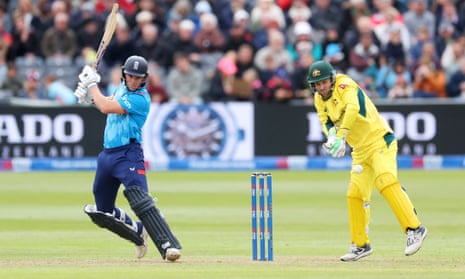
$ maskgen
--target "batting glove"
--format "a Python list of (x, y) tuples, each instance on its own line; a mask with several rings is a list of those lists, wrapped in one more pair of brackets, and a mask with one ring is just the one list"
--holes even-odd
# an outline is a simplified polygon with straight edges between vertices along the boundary
[(78, 77), (80, 82), (84, 89), (85, 88), (91, 88), (89, 87), (96, 86), (98, 82), (99, 83), (101, 79), (100, 75), (96, 72), (96, 70), (88, 65), (86, 65), (81, 72)]
[(82, 86), (81, 82), (79, 82), (77, 87), (74, 92), (74, 95), (77, 97), (79, 105), (80, 104), (92, 104), (93, 102), (92, 96), (89, 94), (87, 89)]

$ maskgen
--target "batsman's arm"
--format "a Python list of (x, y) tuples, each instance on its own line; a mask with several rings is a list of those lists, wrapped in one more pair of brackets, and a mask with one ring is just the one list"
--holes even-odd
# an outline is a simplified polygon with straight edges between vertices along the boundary
[(104, 95), (103, 95), (101, 91), (97, 85), (93, 86), (92, 86), (88, 89), (90, 94), (92, 95), (94, 102), (99, 111), (105, 114), (114, 113), (119, 114), (123, 114), (126, 112), (125, 111), (117, 100), (114, 99), (113, 96), (108, 97)]

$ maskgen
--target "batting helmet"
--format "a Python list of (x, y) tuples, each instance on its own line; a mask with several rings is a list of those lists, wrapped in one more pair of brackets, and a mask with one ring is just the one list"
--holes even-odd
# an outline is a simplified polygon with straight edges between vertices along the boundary
[[(134, 55), (127, 58), (123, 66), (122, 67), (122, 77), (125, 82), (125, 74), (127, 74), (138, 77), (147, 77), (148, 75), (148, 63), (146, 59), (140, 56)], [(145, 78), (141, 85), (142, 88), (145, 84)]]

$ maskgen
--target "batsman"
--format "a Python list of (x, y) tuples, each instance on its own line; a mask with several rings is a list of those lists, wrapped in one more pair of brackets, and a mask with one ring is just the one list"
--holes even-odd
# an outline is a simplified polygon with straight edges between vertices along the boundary
[[(110, 98), (103, 95), (98, 86), (100, 76), (94, 67), (85, 66), (79, 76), (79, 83), (74, 93), (78, 99), (79, 103), (88, 104), (94, 104), (102, 113), (107, 115), (104, 133), (103, 149), (97, 157), (97, 166), (93, 186), (93, 193), (96, 205), (86, 205), (83, 210), (97, 226), (107, 229), (132, 243), (136, 246), (136, 254), (137, 258), (145, 257), (147, 250), (147, 239), (149, 235), (164, 260), (175, 261), (181, 257), (181, 246), (149, 193), (147, 182), (143, 151), (141, 147), (142, 133), (142, 128), (147, 118), (150, 107), (150, 97), (145, 85), (148, 74), (148, 64), (145, 58), (138, 56), (129, 56), (122, 67), (122, 81)], [(122, 209), (115, 206), (118, 191), (121, 184), (124, 185), (124, 195), (133, 211), (140, 220), (137, 222), (133, 220)]]
[(407, 234), (407, 241), (405, 251), (406, 256), (413, 255), (421, 248), (423, 241), (427, 235), (427, 228), (421, 224), (414, 207), (404, 188), (400, 184), (398, 179), (397, 158), (397, 141), (392, 130), (384, 119), (380, 115), (375, 106), (359, 85), (349, 76), (342, 74), (337, 74), (331, 64), (326, 61), (316, 61), (309, 68), (307, 80), (310, 91), (314, 94), (314, 104), (327, 140), (322, 146), (331, 157), (339, 158), (345, 155), (347, 143), (352, 148), (352, 168), (346, 197), (347, 202), (351, 241), (351, 245), (347, 254), (339, 258), (343, 261), (356, 261), (373, 253), (368, 235), (371, 195), (375, 186), (388, 203), (400, 224), (403, 233)]

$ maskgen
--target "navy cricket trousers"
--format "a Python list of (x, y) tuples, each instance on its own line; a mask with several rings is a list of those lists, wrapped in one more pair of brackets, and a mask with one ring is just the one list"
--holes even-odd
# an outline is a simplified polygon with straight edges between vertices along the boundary
[(95, 201), (98, 210), (103, 212), (112, 213), (115, 207), (115, 203), (119, 188), (122, 183), (124, 187), (137, 186), (146, 192), (148, 191), (143, 151), (139, 143), (131, 143), (124, 146), (113, 148), (107, 148), (100, 152), (97, 159), (97, 168), (94, 180), (93, 191)]

